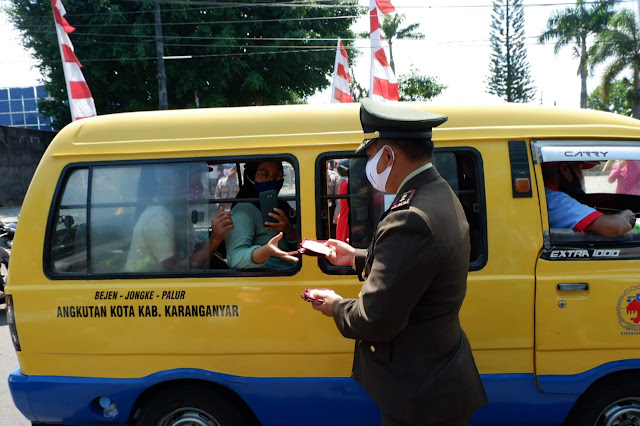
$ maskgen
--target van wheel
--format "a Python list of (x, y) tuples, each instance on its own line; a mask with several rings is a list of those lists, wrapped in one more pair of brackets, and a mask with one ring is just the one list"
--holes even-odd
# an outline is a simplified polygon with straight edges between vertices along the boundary
[(225, 426), (245, 425), (250, 424), (235, 403), (218, 392), (214, 392), (206, 388), (179, 387), (165, 389), (152, 396), (150, 401), (142, 407), (141, 415), (136, 424), (140, 426)]
[(640, 426), (640, 389), (636, 383), (631, 383), (618, 381), (604, 386), (598, 386), (588, 390), (586, 394), (578, 400), (567, 419), (566, 426)]

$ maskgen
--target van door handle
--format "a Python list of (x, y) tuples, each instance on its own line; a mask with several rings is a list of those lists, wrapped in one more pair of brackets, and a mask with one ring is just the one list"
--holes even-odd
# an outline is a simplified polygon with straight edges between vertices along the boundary
[(589, 284), (587, 283), (558, 283), (557, 286), (557, 290), (560, 291), (588, 291), (589, 289)]

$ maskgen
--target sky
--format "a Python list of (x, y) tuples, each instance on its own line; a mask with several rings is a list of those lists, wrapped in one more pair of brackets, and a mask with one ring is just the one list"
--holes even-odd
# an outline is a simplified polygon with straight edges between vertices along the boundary
[[(397, 40), (392, 44), (397, 75), (409, 73), (412, 67), (422, 74), (437, 78), (440, 83), (447, 86), (444, 92), (432, 100), (438, 103), (495, 104), (503, 101), (497, 97), (486, 93), (486, 81), (489, 71), (491, 52), (489, 42), (492, 7), (492, 0), (393, 0), (397, 12), (405, 15), (404, 25), (420, 23), (419, 31), (425, 35), (425, 40)], [(580, 80), (577, 74), (578, 60), (573, 58), (571, 47), (566, 47), (554, 56), (553, 42), (543, 45), (537, 44), (537, 37), (545, 30), (547, 20), (554, 11), (574, 6), (576, 1), (566, 0), (523, 0), (524, 8), (527, 56), (531, 69), (531, 75), (536, 91), (535, 104), (572, 108), (579, 108)], [(0, 87), (19, 87), (39, 84), (41, 77), (29, 53), (22, 46), (19, 32), (12, 27), (4, 13), (0, 11)], [(356, 40), (355, 46), (361, 53), (353, 65), (353, 71), (357, 80), (363, 85), (368, 85), (370, 68), (369, 40)], [(330, 102), (330, 89), (326, 89), (309, 98), (309, 103), (319, 104)], [(588, 92), (593, 91), (599, 83), (601, 71), (598, 67), (588, 81)], [(354, 32), (368, 32), (368, 18), (362, 18), (354, 26)], [(638, 11), (636, 0), (625, 0), (618, 6)], [(0, 0), (0, 8), (9, 4), (8, 0)], [(368, 0), (360, 0), (361, 5), (368, 5)]]

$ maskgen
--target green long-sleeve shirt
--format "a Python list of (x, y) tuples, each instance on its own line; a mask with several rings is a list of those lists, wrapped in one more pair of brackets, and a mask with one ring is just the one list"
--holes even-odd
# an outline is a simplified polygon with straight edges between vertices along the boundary
[[(227, 232), (225, 243), (227, 250), (227, 261), (230, 267), (234, 269), (267, 268), (266, 269), (280, 270), (292, 268), (296, 263), (278, 258), (272, 257), (262, 264), (257, 264), (252, 261), (252, 255), (254, 250), (268, 243), (269, 240), (279, 233), (273, 230), (267, 230), (264, 225), (261, 212), (257, 207), (250, 203), (238, 203), (232, 210), (233, 214), (232, 219), (235, 228)], [(292, 251), (297, 249), (297, 242), (288, 241), (284, 235), (278, 244), (279, 248), (285, 251)]]

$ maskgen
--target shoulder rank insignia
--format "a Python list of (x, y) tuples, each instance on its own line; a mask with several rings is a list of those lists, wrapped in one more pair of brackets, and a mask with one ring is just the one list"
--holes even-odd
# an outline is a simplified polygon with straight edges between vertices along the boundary
[(405, 206), (409, 205), (411, 200), (415, 193), (415, 189), (411, 189), (411, 190), (404, 192), (391, 207), (391, 211), (399, 208)]

